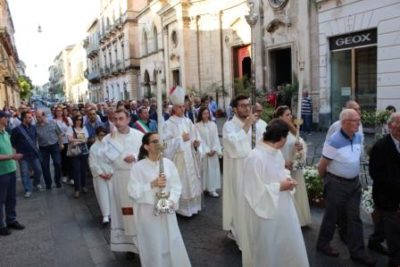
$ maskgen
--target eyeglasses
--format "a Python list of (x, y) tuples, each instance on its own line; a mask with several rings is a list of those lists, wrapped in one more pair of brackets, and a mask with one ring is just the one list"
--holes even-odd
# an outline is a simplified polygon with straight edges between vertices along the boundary
[(239, 104), (238, 107), (243, 108), (247, 108), (251, 107), (251, 104)]

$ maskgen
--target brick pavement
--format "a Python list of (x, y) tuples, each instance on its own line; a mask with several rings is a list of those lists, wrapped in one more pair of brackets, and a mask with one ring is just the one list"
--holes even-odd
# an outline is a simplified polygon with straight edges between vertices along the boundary
[[(19, 180), (18, 185), (18, 202), (17, 207), (18, 219), (28, 227), (23, 231), (13, 231), (12, 235), (6, 237), (0, 236), (0, 267), (11, 266), (72, 266), (76, 267), (85, 266), (140, 266), (138, 257), (128, 261), (123, 253), (111, 253), (108, 246), (109, 238), (109, 229), (101, 226), (101, 215), (92, 188), (89, 193), (77, 200), (73, 198), (73, 188), (69, 186), (42, 192), (35, 192), (30, 199), (24, 199), (22, 187)], [(241, 255), (234, 242), (227, 238), (222, 230), (222, 199), (206, 197), (204, 211), (190, 219), (178, 217), (181, 231), (193, 266), (214, 266), (218, 267), (229, 266), (241, 266)], [(327, 257), (316, 252), (315, 245), (323, 210), (318, 208), (312, 208), (313, 223), (310, 227), (303, 229), (304, 237), (311, 266), (319, 267), (342, 266), (359, 266), (351, 261), (346, 249), (336, 236), (333, 242), (342, 254), (336, 259)], [(315, 133), (311, 136), (307, 136), (307, 141), (309, 148), (309, 161), (319, 158), (321, 144), (324, 137), (324, 133)], [(372, 230), (372, 226), (368, 216), (363, 214), (365, 234), (365, 241)], [(372, 252), (370, 253), (379, 259), (378, 266), (385, 266), (386, 258)]]

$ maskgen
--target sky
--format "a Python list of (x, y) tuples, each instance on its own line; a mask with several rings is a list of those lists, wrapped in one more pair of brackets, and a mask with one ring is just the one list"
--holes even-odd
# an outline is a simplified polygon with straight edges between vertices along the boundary
[[(51, 66), (54, 59), (66, 46), (76, 43), (86, 38), (86, 32), (91, 23), (100, 14), (100, 4), (101, 0), (8, 0), (10, 10), (14, 26), (15, 32), (14, 36), (19, 59), (25, 63), (26, 67), (26, 73), (31, 79), (34, 85), (42, 85), (49, 81), (49, 75), (48, 68)], [(42, 31), (38, 32), (39, 24)]]

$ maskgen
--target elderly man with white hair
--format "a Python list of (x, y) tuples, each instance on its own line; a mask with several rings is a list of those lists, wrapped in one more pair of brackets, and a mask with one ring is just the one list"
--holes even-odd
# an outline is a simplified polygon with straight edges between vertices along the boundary
[(341, 129), (333, 133), (325, 142), (322, 152), (322, 156), (318, 165), (318, 170), (321, 177), (324, 177), (324, 190), (326, 207), (323, 219), (321, 225), (317, 245), (318, 250), (328, 256), (334, 257), (338, 257), (340, 253), (330, 246), (330, 242), (333, 237), (339, 211), (343, 210), (346, 214), (347, 244), (350, 254), (352, 260), (368, 266), (375, 266), (376, 260), (367, 255), (364, 244), (363, 237), (363, 228), (360, 213), (361, 185), (359, 180), (361, 148), (362, 140), (361, 135), (358, 131), (360, 123), (360, 116), (354, 109), (344, 109), (340, 114)]

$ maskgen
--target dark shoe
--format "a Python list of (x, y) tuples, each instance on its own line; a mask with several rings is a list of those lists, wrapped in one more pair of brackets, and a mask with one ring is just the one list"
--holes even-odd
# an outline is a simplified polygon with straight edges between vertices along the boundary
[(328, 256), (333, 257), (337, 257), (339, 256), (339, 252), (330, 246), (323, 247), (317, 246), (317, 250)]
[(6, 227), (1, 227), (0, 230), (0, 235), (5, 236), (10, 235), (11, 233), (11, 231)]
[(46, 190), (51, 190), (52, 188), (52, 186), (46, 186)]
[(366, 266), (375, 266), (376, 264), (376, 260), (373, 258), (367, 255), (366, 255), (359, 257), (355, 257), (351, 256), (351, 259), (356, 262), (357, 262)]
[(25, 229), (25, 226), (20, 224), (18, 221), (16, 221), (10, 224), (7, 224), (7, 227), (10, 228), (18, 230), (22, 230)]
[(388, 255), (388, 251), (387, 248), (384, 247), (381, 243), (373, 242), (369, 241), (368, 244), (368, 248), (377, 252), (384, 255)]
[(60, 184), (56, 184), (56, 188), (61, 188), (63, 186)]

